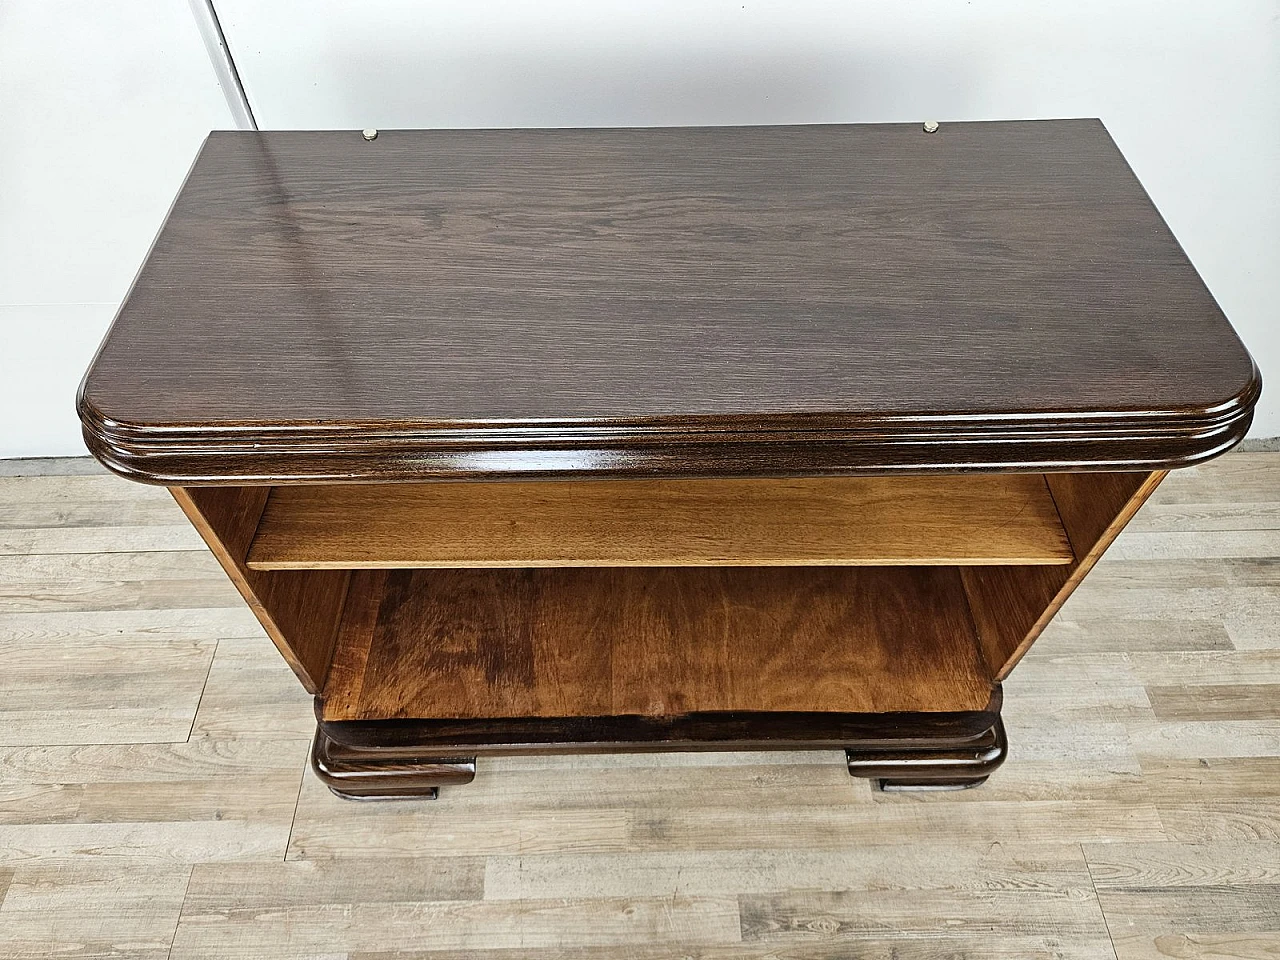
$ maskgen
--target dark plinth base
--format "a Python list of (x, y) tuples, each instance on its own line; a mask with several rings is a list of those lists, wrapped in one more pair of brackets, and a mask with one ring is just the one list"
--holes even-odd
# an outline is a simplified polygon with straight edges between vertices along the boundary
[(334, 794), (345, 799), (361, 800), (416, 799), (436, 799), (438, 786), (468, 784), (475, 776), (475, 759), (437, 758), (426, 756), (422, 751), (406, 748), (354, 748), (335, 742), (318, 728), (312, 751), (312, 768)]
[(850, 775), (873, 780), (880, 789), (890, 792), (917, 790), (950, 790), (965, 789), (981, 785), (1004, 760), (1007, 754), (1007, 741), (1002, 722), (997, 718), (993, 725), (977, 738), (954, 741), (943, 740), (888, 746), (871, 743), (846, 747), (846, 757)]
[(1001, 695), (997, 686), (987, 710), (963, 712), (860, 714), (802, 713), (702, 713), (671, 717), (617, 717), (442, 720), (320, 721), (312, 757), (315, 772), (336, 795), (351, 799), (435, 798), (439, 786), (469, 783), (474, 778), (477, 755), (685, 751), (845, 749), (850, 774), (876, 781), (884, 790), (959, 789), (981, 783), (1004, 761), (1007, 745), (999, 714)]

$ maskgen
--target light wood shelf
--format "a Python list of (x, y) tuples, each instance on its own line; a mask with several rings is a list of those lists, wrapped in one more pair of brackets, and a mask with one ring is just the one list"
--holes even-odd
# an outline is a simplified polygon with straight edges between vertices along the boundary
[(438, 718), (669, 716), (721, 711), (864, 713), (985, 710), (992, 697), (992, 672), (980, 652), (958, 568), (952, 567), (699, 568), (358, 571), (354, 574), (322, 703), (324, 721)]
[(248, 554), (247, 566), (254, 570), (374, 568), (825, 565), (1048, 565), (1072, 563), (1073, 553), (1044, 476), (1036, 474), (968, 476), (655, 481), (477, 482), (277, 486), (272, 490)]

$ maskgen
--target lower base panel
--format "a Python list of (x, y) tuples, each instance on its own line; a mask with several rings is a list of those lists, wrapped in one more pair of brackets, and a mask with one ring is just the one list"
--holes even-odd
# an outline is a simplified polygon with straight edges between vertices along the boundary
[(951, 744), (935, 743), (888, 748), (874, 745), (859, 745), (846, 748), (846, 760), (850, 775), (874, 780), (882, 790), (890, 792), (922, 790), (954, 790), (971, 788), (982, 784), (1007, 757), (1007, 740), (1002, 722), (998, 718), (990, 729), (974, 740)]
[(997, 686), (988, 710), (963, 713), (829, 714), (695, 714), (668, 718), (634, 717), (452, 721), (438, 720), (320, 721), (311, 760), (318, 777), (338, 796), (358, 800), (435, 798), (439, 787), (469, 783), (475, 776), (476, 756), (489, 755), (630, 752), (651, 751), (844, 749), (850, 775), (868, 779), (885, 791), (965, 789), (982, 783), (1006, 758), (1007, 742), (999, 714), (1001, 696)]
[(403, 748), (384, 749), (351, 747), (335, 742), (319, 728), (312, 749), (312, 766), (319, 777), (335, 795), (354, 800), (436, 799), (439, 786), (467, 784), (475, 777), (475, 759), (432, 758), (423, 755), (421, 751)]

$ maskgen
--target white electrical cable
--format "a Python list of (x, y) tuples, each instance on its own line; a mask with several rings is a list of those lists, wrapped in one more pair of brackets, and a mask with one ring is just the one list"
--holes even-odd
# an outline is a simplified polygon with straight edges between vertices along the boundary
[(204, 43), (218, 82), (224, 94), (237, 128), (248, 130), (257, 130), (258, 126), (222, 29), (212, 0), (189, 0), (189, 5)]

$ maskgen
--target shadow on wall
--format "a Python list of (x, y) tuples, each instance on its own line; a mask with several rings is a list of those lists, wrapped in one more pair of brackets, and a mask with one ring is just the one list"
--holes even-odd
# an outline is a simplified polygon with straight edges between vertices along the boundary
[(463, 128), (496, 127), (637, 126), (900, 121), (905, 117), (977, 118), (976, 105), (967, 94), (973, 80), (963, 58), (932, 51), (929, 61), (921, 62), (851, 50), (846, 55), (827, 47), (768, 51), (628, 50), (547, 49), (536, 55), (515, 47), (484, 55), (454, 55), (425, 64), (422, 50), (394, 49), (382, 33), (376, 52), (350, 42), (334, 46), (328, 53), (337, 101), (329, 104), (319, 126), (331, 127), (335, 118), (350, 118), (350, 126)]

